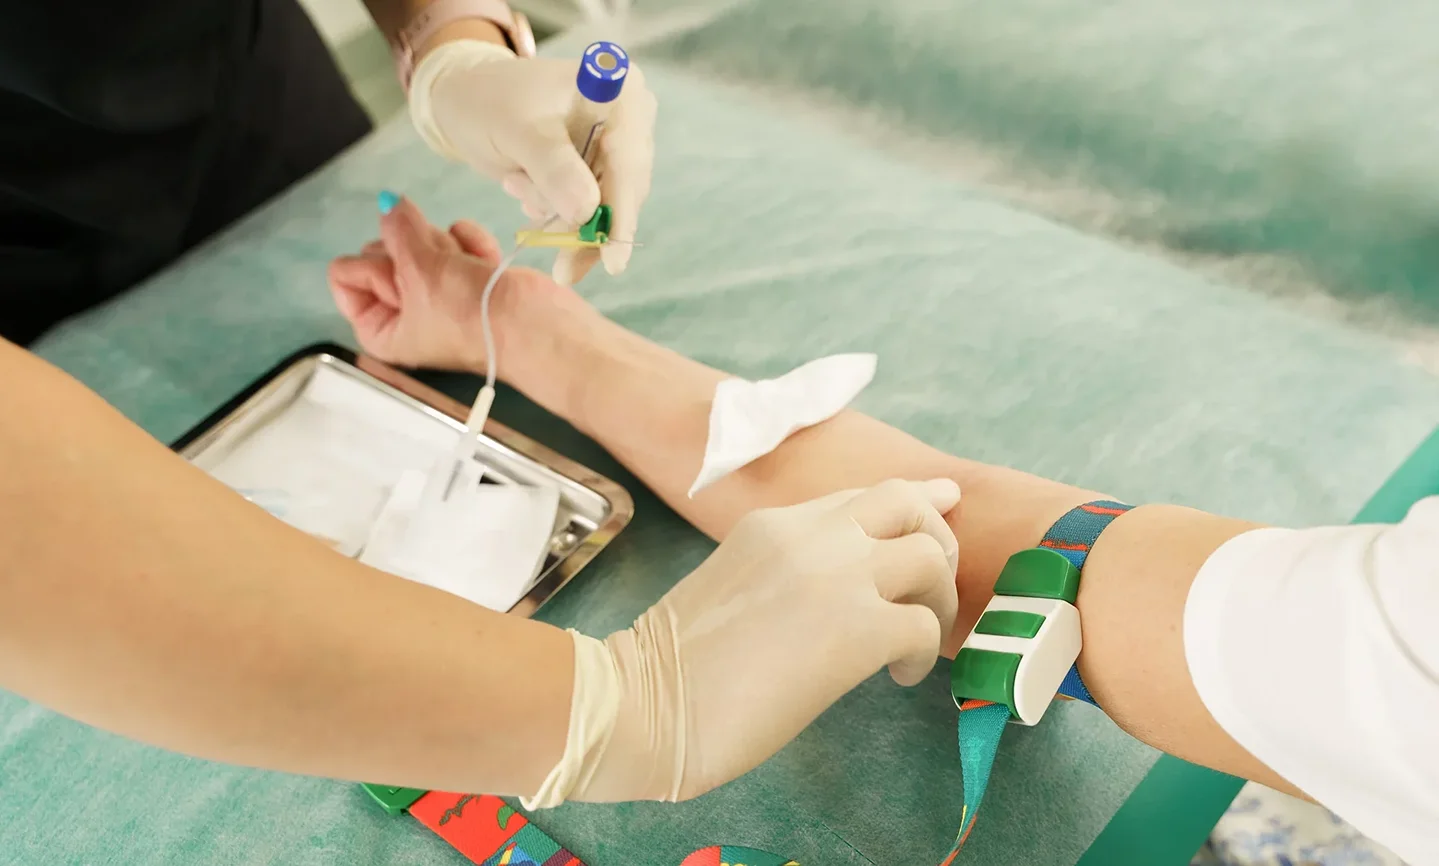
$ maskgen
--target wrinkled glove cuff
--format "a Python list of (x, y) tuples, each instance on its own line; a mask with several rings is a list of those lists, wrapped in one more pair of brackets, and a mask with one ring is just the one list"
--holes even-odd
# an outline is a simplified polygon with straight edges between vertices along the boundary
[(575, 647), (573, 692), (565, 751), (534, 796), (520, 799), (525, 809), (550, 808), (562, 804), (572, 792), (585, 790), (607, 749), (619, 713), (620, 697), (619, 677), (614, 657), (605, 643), (569, 629)]
[(429, 147), (438, 154), (453, 161), (462, 161), (462, 157), (445, 135), (436, 116), (434, 90), (436, 84), (446, 75), (456, 70), (473, 67), (483, 63), (516, 59), (515, 53), (503, 46), (479, 40), (459, 40), (445, 43), (428, 52), (414, 71), (409, 94), (409, 109), (412, 122), (417, 132)]

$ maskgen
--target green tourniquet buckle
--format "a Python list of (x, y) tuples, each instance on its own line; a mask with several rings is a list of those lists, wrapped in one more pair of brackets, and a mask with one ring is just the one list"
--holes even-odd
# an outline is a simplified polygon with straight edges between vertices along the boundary
[(986, 701), (1007, 707), (1012, 719), (1028, 725), (1036, 724), (1080, 651), (1079, 615), (1074, 607), (1081, 573), (1068, 559), (1054, 549), (1038, 547), (1017, 552), (1009, 558), (995, 584), (995, 594), (951, 666), (951, 694), (958, 707), (966, 701)]
[(951, 669), (951, 694), (957, 706), (968, 700), (984, 700), (1007, 707), (1012, 718), (1018, 718), (1014, 695), (1019, 666), (1023, 657), (1019, 654), (967, 648), (957, 654)]
[(974, 631), (980, 634), (1025, 638), (1032, 638), (1037, 635), (1045, 620), (1043, 614), (1006, 610), (987, 611), (976, 624)]
[(951, 694), (959, 710), (958, 735), (964, 798), (959, 831), (944, 866), (954, 863), (971, 831), (990, 778), (1004, 730), (1012, 723), (1036, 726), (1058, 696), (1096, 703), (1083, 683), (1076, 664), (1083, 645), (1077, 601), (1080, 571), (1105, 527), (1132, 507), (1116, 501), (1096, 500), (1070, 509), (1051, 526), (1037, 546), (1010, 556), (995, 584), (995, 594), (954, 660), (951, 670)]
[(1072, 605), (1076, 603), (1080, 578), (1080, 572), (1068, 559), (1054, 550), (1046, 548), (1032, 548), (1013, 554), (1008, 560), (995, 584), (995, 595), (1060, 599)]
[(399, 815), (428, 792), (424, 790), (365, 783), (362, 786), (379, 805), (390, 815)]

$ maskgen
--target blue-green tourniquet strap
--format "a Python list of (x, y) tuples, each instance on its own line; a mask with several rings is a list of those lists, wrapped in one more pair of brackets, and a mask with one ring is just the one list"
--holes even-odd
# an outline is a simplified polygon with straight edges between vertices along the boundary
[[(964, 792), (964, 810), (954, 846), (941, 866), (951, 866), (964, 844), (973, 825), (986, 790), (1002, 736), (1010, 718), (1008, 707), (1002, 704), (976, 701), (961, 703), (958, 726), (958, 737)], [(1103, 531), (1115, 518), (1131, 509), (1129, 505), (1111, 501), (1096, 501), (1079, 506), (1064, 515), (1049, 529), (1039, 546), (1059, 552), (1078, 569), (1082, 569), (1090, 549)], [(1067, 674), (1059, 690), (1060, 694), (1097, 705), (1082, 681), (1076, 664)]]
[[(1066, 558), (1078, 569), (1082, 570), (1090, 550), (1101, 534), (1115, 518), (1133, 508), (1129, 505), (1113, 501), (1100, 500), (1079, 506), (1066, 513), (1051, 527), (1040, 543), (1040, 547), (1054, 550)], [(1067, 673), (1059, 688), (1059, 694), (1098, 706), (1083, 681), (1076, 663)]]
[(1004, 704), (991, 704), (964, 711), (959, 716), (958, 735), (964, 790), (964, 814), (960, 833), (962, 837), (973, 822), (988, 785), (1001, 738), (1009, 721), (1009, 710)]

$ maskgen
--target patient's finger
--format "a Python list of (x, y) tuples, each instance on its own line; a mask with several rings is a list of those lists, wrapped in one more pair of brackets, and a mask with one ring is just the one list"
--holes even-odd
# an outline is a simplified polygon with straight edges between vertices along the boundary
[(393, 265), (388, 259), (382, 260), (358, 257), (346, 257), (332, 261), (329, 271), (329, 282), (335, 304), (346, 320), (351, 323), (362, 346), (368, 351), (374, 351), (377, 342), (391, 329), (399, 311), (394, 284)]
[(458, 243), (463, 252), (479, 258), (491, 267), (496, 267), (504, 255), (499, 242), (486, 228), (471, 221), (461, 220), (450, 227), (450, 233)]
[(385, 249), (394, 260), (397, 274), (403, 279), (415, 278), (420, 279), (429, 274), (438, 257), (444, 252), (443, 244), (448, 243), (455, 251), (459, 248), (457, 242), (447, 234), (434, 229), (427, 221), (418, 207), (409, 198), (401, 198), (390, 211), (382, 216), (380, 221), (381, 237)]
[(344, 290), (352, 294), (371, 294), (378, 302), (397, 308), (400, 302), (396, 281), (394, 261), (386, 256), (344, 256), (331, 261), (328, 274), (332, 288)]

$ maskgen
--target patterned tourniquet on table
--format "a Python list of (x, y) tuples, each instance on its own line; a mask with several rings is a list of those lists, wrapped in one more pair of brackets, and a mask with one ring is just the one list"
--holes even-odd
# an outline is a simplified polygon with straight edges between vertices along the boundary
[(732, 846), (713, 846), (696, 851), (685, 859), (679, 866), (801, 866), (795, 861), (756, 849)]
[(445, 839), (464, 856), (479, 866), (585, 866), (580, 860), (528, 821), (526, 817), (497, 797), (486, 795), (466, 795), (442, 792), (429, 792), (407, 808), (413, 817)]

